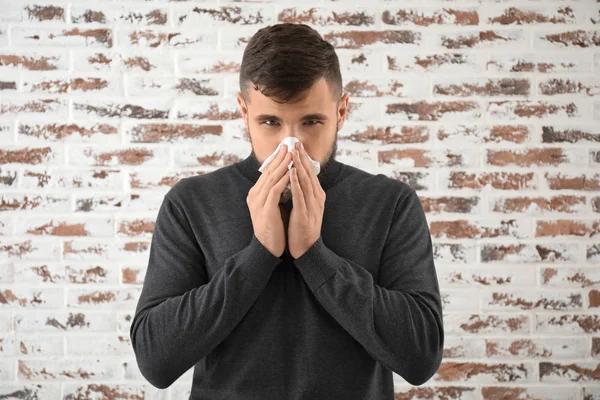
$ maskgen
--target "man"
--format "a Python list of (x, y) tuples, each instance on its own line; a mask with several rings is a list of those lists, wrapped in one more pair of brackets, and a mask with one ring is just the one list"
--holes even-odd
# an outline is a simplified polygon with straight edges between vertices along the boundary
[[(129, 334), (140, 370), (150, 383), (159, 388), (167, 388), (190, 368), (194, 367), (191, 399), (394, 399), (393, 371), (413, 385), (421, 385), (433, 376), (441, 362), (444, 338), (441, 303), (427, 220), (416, 192), (406, 184), (380, 174), (374, 175), (335, 160), (337, 136), (347, 114), (348, 96), (343, 94), (339, 65), (334, 48), (313, 29), (303, 24), (279, 24), (259, 29), (245, 49), (241, 67), (238, 100), (253, 150), (246, 159), (209, 173), (182, 179), (167, 192), (156, 219), (145, 281)], [(292, 135), (305, 145), (294, 154), (285, 151), (273, 160), (262, 174), (257, 170), (282, 140)], [(280, 206), (280, 196), (288, 182), (292, 189), (292, 199)], [(322, 166), (318, 176), (310, 168), (308, 155)]]

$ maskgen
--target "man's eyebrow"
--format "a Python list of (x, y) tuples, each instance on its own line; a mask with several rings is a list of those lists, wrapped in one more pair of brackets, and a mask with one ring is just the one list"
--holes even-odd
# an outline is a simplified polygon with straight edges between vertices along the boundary
[[(328, 118), (325, 114), (319, 113), (315, 113), (311, 114), (308, 114), (302, 117), (302, 120), (306, 121), (307, 120), (327, 120)], [(282, 120), (278, 117), (274, 115), (264, 114), (260, 114), (254, 119), (258, 121), (269, 120), (273, 120), (280, 121)]]

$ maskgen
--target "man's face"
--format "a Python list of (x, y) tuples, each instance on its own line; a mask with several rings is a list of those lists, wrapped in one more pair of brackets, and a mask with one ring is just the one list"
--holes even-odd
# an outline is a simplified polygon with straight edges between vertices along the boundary
[(295, 137), (302, 142), (306, 151), (313, 160), (318, 161), (323, 167), (330, 158), (335, 158), (337, 147), (337, 131), (342, 128), (346, 114), (348, 102), (348, 94), (344, 94), (340, 99), (333, 99), (325, 79), (321, 78), (310, 88), (307, 96), (301, 102), (280, 104), (265, 96), (258, 90), (252, 90), (249, 95), (249, 103), (245, 103), (238, 91), (237, 98), (251, 142), (252, 152), (261, 165), (266, 159), (286, 137)]

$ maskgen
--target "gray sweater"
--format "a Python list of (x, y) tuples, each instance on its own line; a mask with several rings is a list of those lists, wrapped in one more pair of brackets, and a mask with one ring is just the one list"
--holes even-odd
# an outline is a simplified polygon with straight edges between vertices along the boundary
[[(318, 178), (327, 195), (320, 237), (308, 251), (295, 260), (287, 249), (281, 257), (275, 256), (255, 237), (246, 199), (248, 192), (260, 176), (258, 160), (251, 153), (246, 159), (208, 173), (181, 179), (167, 192), (157, 215), (143, 287), (131, 326), (130, 335), (137, 362), (143, 376), (156, 388), (166, 388), (194, 366), (191, 399), (329, 399), (394, 399), (393, 370), (413, 385), (421, 385), (434, 375), (441, 363), (444, 339), (442, 307), (426, 216), (416, 192), (409, 185), (380, 174), (374, 175), (333, 159), (323, 167)], [(291, 198), (285, 205), (289, 210), (293, 205)]]

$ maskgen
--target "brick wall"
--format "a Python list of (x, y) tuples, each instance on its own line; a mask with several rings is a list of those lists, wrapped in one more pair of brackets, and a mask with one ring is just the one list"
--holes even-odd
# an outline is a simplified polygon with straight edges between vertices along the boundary
[(47, 1), (40, 3), (0, 0), (0, 302), (0, 397), (87, 398), (95, 395), (182, 399), (188, 396), (192, 370), (165, 391), (147, 385), (136, 366), (128, 331), (143, 280), (155, 215), (165, 192), (180, 178), (211, 171), (244, 158), (250, 150), (235, 99), (239, 65), (245, 43), (259, 27), (282, 20), (313, 24), (339, 51), (346, 91), (351, 95), (349, 118), (339, 135), (339, 161), (408, 182), (420, 195), (430, 224), (445, 311), (446, 342), (445, 359), (438, 373), (424, 387), (412, 387), (395, 374), (397, 399), (600, 399), (600, 96), (600, 2), (588, 1), (313, 1), (299, 8), (285, 2)]

